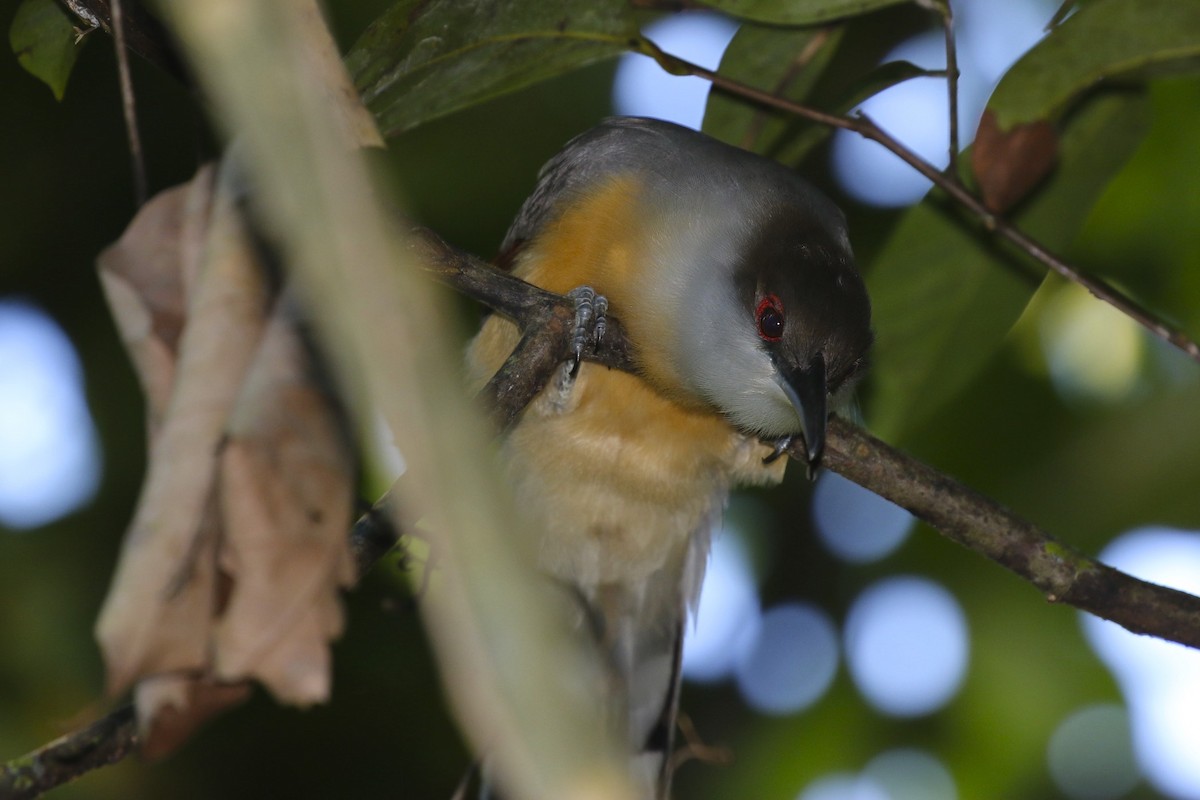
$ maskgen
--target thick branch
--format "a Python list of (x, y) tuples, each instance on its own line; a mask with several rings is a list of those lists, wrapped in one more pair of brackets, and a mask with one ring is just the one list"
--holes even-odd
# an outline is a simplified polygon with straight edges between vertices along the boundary
[[(903, 507), (951, 539), (987, 557), (1033, 584), (1051, 602), (1064, 603), (1117, 623), (1135, 633), (1148, 634), (1200, 649), (1200, 597), (1134, 578), (1085, 555), (988, 498), (885, 443), (836, 416), (830, 421), (825, 458), (827, 467)], [(804, 452), (798, 449), (794, 456), (803, 460)]]
[[(522, 338), (512, 358), (502, 366), (483, 391), (493, 422), (500, 431), (508, 430), (525, 407), (548, 381), (554, 371), (568, 356), (575, 317), (575, 304), (569, 299), (531, 285), (449, 245), (427, 228), (415, 228), (409, 232), (411, 242), (421, 250), (419, 260), (437, 279), (515, 322), (522, 331)], [(633, 352), (617, 318), (609, 315), (603, 345), (589, 341), (584, 352), (585, 359), (627, 371), (636, 371)]]
[[(834, 416), (828, 432), (825, 466), (903, 507), (951, 539), (1000, 564), (1033, 584), (1052, 602), (1067, 604), (1117, 623), (1130, 630), (1200, 648), (1200, 598), (1134, 578), (1082, 554), (983, 495), (890, 446), (844, 420)], [(565, 309), (572, 308), (569, 300), (530, 286), (436, 240), (426, 238), (430, 246), (445, 248), (433, 269), (440, 279), (516, 320), (534, 299)], [(550, 375), (566, 356), (570, 327), (559, 332), (522, 328), (526, 341), (533, 337), (546, 341), (544, 347), (520, 347), (501, 371), (515, 376)], [(592, 359), (628, 371), (637, 371), (632, 348), (619, 326), (611, 326)], [(496, 419), (514, 421), (532, 396), (506, 391), (494, 381), (484, 391), (484, 401), (494, 408)], [(805, 454), (796, 451), (795, 457), (803, 464)]]

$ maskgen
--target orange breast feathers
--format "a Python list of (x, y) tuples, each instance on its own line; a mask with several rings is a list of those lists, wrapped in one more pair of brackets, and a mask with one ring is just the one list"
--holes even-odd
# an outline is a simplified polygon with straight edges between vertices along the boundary
[[(677, 557), (689, 537), (710, 524), (733, 483), (777, 483), (782, 477), (785, 458), (767, 466), (760, 461), (771, 449), (735, 430), (719, 412), (698, 402), (681, 402), (656, 381), (585, 362), (566, 396), (551, 382), (531, 404), (504, 442), (504, 454), (519, 506), (535, 516), (544, 537), (538, 546), (542, 568), (582, 586), (643, 580)], [(657, 354), (652, 343), (671, 332), (655, 330), (656, 319), (640, 315), (638, 290), (654, 267), (638, 262), (639, 232), (646, 224), (636, 203), (636, 183), (618, 179), (559, 217), (526, 246), (513, 272), (525, 280), (560, 294), (585, 284), (608, 297), (610, 311), (621, 320), (648, 368)], [(472, 389), (479, 390), (499, 368), (518, 342), (518, 331), (510, 321), (493, 314), (467, 350)]]

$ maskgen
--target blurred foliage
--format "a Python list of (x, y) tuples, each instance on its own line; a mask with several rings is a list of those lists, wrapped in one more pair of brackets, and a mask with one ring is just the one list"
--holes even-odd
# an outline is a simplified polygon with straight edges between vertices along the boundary
[(1006, 74), (988, 104), (998, 115), (1000, 126), (1005, 129), (1027, 121), (1053, 117), (1061, 114), (1071, 101), (1104, 79), (1141, 73), (1168, 74), (1173, 71), (1194, 71), (1200, 60), (1200, 11), (1193, 3), (1174, 0), (1096, 0), (1084, 14), (1077, 14), (1064, 21), (1052, 37), (1047, 37)]
[(20, 64), (33, 75), (46, 83), (57, 99), (61, 100), (70, 74), (78, 55), (78, 49), (70, 16), (53, 0), (23, 0), (18, 7), (10, 28), (10, 45)]
[[(101, 298), (93, 264), (96, 253), (122, 231), (134, 209), (111, 42), (98, 39), (83, 51), (61, 104), (10, 56), (0, 59), (0, 91), (7, 122), (0, 129), (0, 293), (28, 297), (60, 321), (80, 353), (105, 456), (104, 486), (92, 507), (38, 531), (0, 534), (0, 755), (13, 757), (103, 713), (101, 662), (90, 633), (145, 466), (141, 398)], [(865, 705), (843, 670), (830, 693), (811, 710), (786, 718), (767, 718), (747, 709), (731, 686), (685, 688), (684, 707), (707, 742), (732, 746), (737, 761), (729, 768), (689, 764), (677, 775), (680, 798), (788, 798), (816, 776), (835, 770), (856, 771), (881, 750), (900, 745), (922, 747), (944, 759), (965, 798), (1058, 798), (1045, 765), (1045, 744), (1065, 715), (1088, 703), (1119, 699), (1113, 680), (1085, 644), (1074, 611), (1049, 606), (1017, 578), (921, 528), (898, 553), (875, 565), (838, 564), (809, 534), (808, 486), (795, 471), (780, 490), (754, 493), (772, 515), (751, 538), (762, 573), (765, 604), (798, 596), (820, 604), (839, 619), (858, 592), (882, 575), (926, 574), (957, 593), (971, 626), (971, 671), (960, 695), (943, 711), (917, 720), (885, 719)], [(1093, 553), (1129, 526), (1156, 522), (1200, 530), (1200, 424), (1200, 368), (1152, 341), (1138, 392), (1109, 402), (1068, 401), (1055, 391), (1037, 349), (1035, 320), (1023, 320), (1007, 335), (1020, 303), (983, 338), (968, 327), (957, 332), (960, 347), (991, 352), (930, 414), (914, 413), (902, 443), (915, 454), (1010, 506), (1080, 548)], [(469, 760), (443, 704), (406, 582), (392, 557), (349, 598), (350, 631), (338, 646), (333, 704), (302, 713), (261, 699), (215, 722), (181, 753), (162, 764), (122, 763), (55, 792), (61, 798), (228, 798), (273, 796), (442, 798), (450, 796)], [(410, 213), (460, 246), (489, 257), (544, 160), (571, 137), (610, 112), (611, 64), (600, 63), (453, 114), (398, 135), (378, 164)], [(1090, 271), (1110, 277), (1193, 332), (1200, 331), (1200, 152), (1200, 79), (1162, 76), (1149, 82), (1149, 131), (1111, 182), (1079, 200), (1058, 232), (1048, 211), (1043, 234)], [(200, 104), (182, 87), (135, 60), (134, 77), (151, 181), (160, 189), (184, 180), (216, 150)], [(910, 7), (898, 5), (851, 27), (811, 96), (823, 103), (865, 77), (883, 50), (927, 20)], [(879, 212), (840, 198), (866, 270), (889, 255), (907, 213)], [(329, 3), (336, 32), (346, 49), (390, 3), (380, 0)], [(832, 193), (820, 146), (807, 152), (806, 171)], [(916, 390), (906, 401), (919, 411), (932, 398)], [(1055, 278), (1042, 284), (1038, 296), (1062, 290)], [(954, 371), (954, 365), (933, 368), (930, 381)], [(927, 309), (914, 302), (907, 310), (918, 322)], [(5, 6), (0, 25), (8, 31), (14, 11)], [(1143, 784), (1130, 797), (1157, 797)]]
[(529, 3), (513, 4), (497, 0), (439, 0), (432, 2), (401, 1), (370, 25), (346, 56), (346, 65), (366, 104), (376, 116), (385, 135), (392, 136), (449, 113), (539, 82), (586, 64), (615, 57), (639, 34), (633, 9), (623, 2), (576, 3), (572, 6)]

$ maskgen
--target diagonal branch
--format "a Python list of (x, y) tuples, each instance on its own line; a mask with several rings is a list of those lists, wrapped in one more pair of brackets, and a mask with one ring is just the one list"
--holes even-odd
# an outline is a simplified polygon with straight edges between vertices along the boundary
[(138, 741), (135, 713), (132, 705), (124, 705), (87, 727), (59, 738), (22, 757), (9, 761), (0, 767), (0, 796), (8, 800), (25, 800), (38, 797), (56, 787), (69, 782), (95, 769), (117, 763), (137, 747)]
[[(843, 419), (835, 417), (830, 420), (824, 465), (913, 513), (952, 540), (1000, 564), (1035, 586), (1049, 601), (1069, 605), (1117, 623), (1135, 633), (1147, 634), (1200, 649), (1200, 598), (1127, 575), (1085, 555), (969, 487), (885, 443)], [(436, 239), (436, 246), (445, 249), (429, 267), (440, 280), (481, 300), (500, 313), (519, 321), (532, 297), (551, 304), (562, 313), (573, 314), (571, 301), (524, 283)], [(570, 325), (564, 330), (522, 326), (524, 341), (537, 340), (539, 346), (519, 349), (501, 371), (517, 375), (550, 375), (567, 354)], [(632, 348), (619, 326), (611, 323), (604, 339), (588, 358), (627, 371), (637, 371)], [(484, 391), (484, 399), (499, 420), (514, 421), (542, 384), (533, 386), (531, 395), (504, 392), (493, 382)], [(503, 288), (489, 296), (489, 285)], [(797, 450), (795, 457), (803, 464), (805, 455)]]
[(1185, 331), (1170, 324), (1101, 278), (1086, 273), (1049, 250), (999, 215), (987, 208), (983, 201), (959, 182), (956, 175), (941, 171), (902, 144), (865, 115), (842, 116), (806, 106), (737, 81), (663, 51), (651, 42), (643, 39), (636, 43), (638, 51), (654, 58), (668, 72), (704, 78), (720, 89), (744, 98), (827, 126), (851, 131), (878, 143), (907, 163), (981, 221), (984, 226), (1063, 277), (1082, 286), (1099, 299), (1109, 304), (1141, 325), (1157, 337), (1182, 351), (1194, 361), (1200, 363), (1200, 344)]
[[(948, 538), (988, 558), (1033, 584), (1050, 602), (1066, 604), (1114, 622), (1135, 633), (1154, 636), (1200, 649), (1200, 598), (1130, 576), (1089, 557), (983, 495), (885, 443), (843, 419), (833, 417), (828, 432), (825, 466), (903, 507)], [(803, 448), (797, 448), (795, 457), (803, 459)]]
[[(569, 299), (531, 285), (447, 244), (429, 229), (417, 227), (408, 231), (413, 246), (419, 249), (419, 261), (440, 281), (507, 317), (517, 324), (523, 335), (513, 355), (489, 382), (482, 392), (494, 424), (501, 431), (508, 430), (525, 407), (549, 380), (554, 370), (568, 357), (575, 317), (575, 304)], [(624, 335), (618, 319), (610, 314), (602, 347), (590, 339), (585, 345), (584, 358), (624, 371), (636, 371), (632, 347)]]

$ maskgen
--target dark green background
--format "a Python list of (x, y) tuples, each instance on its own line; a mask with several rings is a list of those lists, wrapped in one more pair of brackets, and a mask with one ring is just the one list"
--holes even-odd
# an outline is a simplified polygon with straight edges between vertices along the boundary
[[(100, 659), (90, 633), (145, 466), (141, 399), (101, 297), (93, 265), (96, 252), (119, 235), (135, 209), (110, 40), (95, 34), (85, 49), (61, 105), (7, 54), (0, 61), (0, 295), (31, 298), (61, 323), (80, 352), (105, 458), (104, 485), (91, 507), (39, 531), (0, 535), (0, 757), (14, 757), (106, 712)], [(794, 472), (782, 488), (760, 496), (775, 512), (773, 528), (752, 535), (767, 602), (792, 596), (816, 601), (839, 619), (858, 592), (876, 578), (905, 572), (930, 576), (957, 593), (971, 625), (971, 670), (961, 694), (946, 710), (927, 718), (899, 722), (877, 715), (861, 699), (842, 670), (831, 693), (809, 711), (787, 718), (765, 718), (747, 709), (731, 687), (685, 690), (684, 705), (708, 741), (732, 746), (737, 760), (731, 768), (689, 764), (677, 777), (680, 798), (791, 798), (813, 777), (834, 770), (856, 771), (881, 750), (902, 745), (922, 747), (944, 759), (965, 798), (1057, 798), (1045, 765), (1045, 742), (1064, 716), (1082, 705), (1119, 698), (1114, 682), (1083, 641), (1074, 611), (1048, 605), (1022, 581), (922, 528), (892, 557), (867, 567), (844, 567), (819, 548), (808, 531), (807, 487)], [(280, 708), (264, 696), (211, 724), (181, 753), (157, 765), (130, 759), (56, 792), (61, 798), (449, 797), (468, 760), (443, 704), (420, 628), (391, 559), (349, 597), (349, 633), (336, 647), (334, 702), (309, 712)], [(1147, 366), (1144, 390), (1117, 404), (1066, 405), (1037, 369), (1029, 369), (1026, 343), (1016, 336), (951, 405), (900, 444), (1000, 500), (1083, 550), (1094, 552), (1127, 527), (1155, 522), (1200, 529), (1200, 368), (1174, 353), (1158, 353), (1171, 367)], [(393, 141), (385, 163), (412, 213), (456, 244), (490, 256), (541, 163), (569, 138), (608, 113), (612, 65), (599, 65), (419, 128)], [(1137, 155), (1107, 193), (1068, 255), (1134, 289), (1145, 301), (1200, 329), (1200, 148), (1200, 81), (1174, 77), (1153, 85), (1154, 125)], [(134, 72), (152, 187), (160, 189), (186, 179), (214, 149), (195, 100), (170, 80), (136, 61)], [(890, 231), (895, 216), (844, 203), (865, 265)], [(346, 47), (386, 2), (331, 3), (338, 35)], [(826, 184), (818, 152), (811, 173)], [(911, 24), (910, 12), (899, 9), (896, 24)], [(12, 9), (4, 8), (0, 26), (7, 31)], [(1144, 785), (1131, 797), (1155, 797)]]

